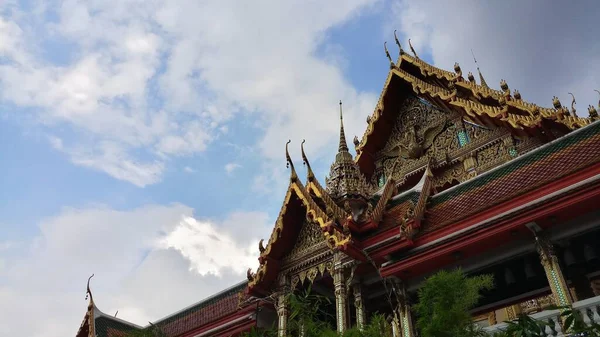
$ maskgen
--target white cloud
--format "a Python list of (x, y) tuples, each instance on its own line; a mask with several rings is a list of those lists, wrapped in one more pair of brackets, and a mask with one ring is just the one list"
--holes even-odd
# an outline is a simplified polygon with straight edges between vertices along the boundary
[[(143, 5), (134, 0), (122, 1), (115, 5), (103, 2), (68, 0), (61, 3), (45, 2), (36, 7), (37, 18), (43, 18), (46, 11), (56, 11), (56, 20), (51, 23), (32, 20), (21, 11), (5, 11), (0, 14), (1, 57), (10, 61), (0, 64), (0, 91), (2, 100), (37, 110), (39, 119), (48, 125), (69, 124), (78, 134), (77, 139), (68, 142), (63, 137), (61, 149), (74, 163), (103, 171), (118, 179), (129, 181), (141, 187), (160, 181), (169, 157), (201, 153), (219, 134), (228, 132), (227, 123), (239, 111), (255, 113), (264, 121), (264, 132), (258, 143), (262, 154), (269, 159), (281, 158), (281, 145), (289, 138), (298, 139), (309, 136), (316, 151), (335, 138), (337, 99), (347, 102), (348, 130), (358, 130), (357, 117), (372, 109), (376, 96), (355, 91), (342, 74), (338, 64), (345, 62), (327, 55), (321, 60), (315, 54), (327, 30), (352, 18), (372, 0), (335, 1), (322, 4), (302, 1), (239, 3), (216, 1), (198, 3), (192, 0), (174, 3), (162, 0), (145, 1)], [(52, 63), (43, 57), (41, 42), (49, 39), (68, 41), (66, 64)], [(325, 46), (326, 55), (336, 49)]]
[[(268, 235), (268, 227), (266, 214), (254, 212), (236, 212), (221, 221), (194, 218), (192, 208), (176, 204), (169, 206), (150, 205), (128, 211), (119, 211), (104, 207), (80, 209), (64, 209), (59, 215), (41, 221), (39, 235), (26, 246), (3, 245), (12, 256), (0, 263), (0, 336), (73, 336), (81, 321), (87, 305), (84, 299), (86, 278), (94, 272), (96, 276), (92, 282), (94, 297), (100, 309), (112, 315), (119, 309), (119, 317), (143, 325), (182, 308), (233, 284), (244, 280), (247, 264), (256, 264), (258, 237)], [(36, 324), (28, 324), (27, 317), (37, 317)]]
[(187, 166), (185, 166), (184, 169), (185, 172), (188, 173), (194, 173), (197, 171), (191, 167)]
[(229, 174), (230, 174), (237, 169), (241, 168), (241, 165), (236, 163), (232, 163), (234, 162), (226, 164), (224, 168), (228, 175)]

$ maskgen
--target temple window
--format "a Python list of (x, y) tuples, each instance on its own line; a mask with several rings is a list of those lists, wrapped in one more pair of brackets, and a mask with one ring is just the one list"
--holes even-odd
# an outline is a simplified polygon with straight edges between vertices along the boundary
[(469, 141), (469, 138), (467, 132), (464, 130), (462, 130), (458, 132), (457, 137), (458, 135), (459, 146), (462, 147), (466, 145)]
[(378, 187), (383, 187), (385, 184), (386, 180), (385, 173), (381, 173), (378, 177)]

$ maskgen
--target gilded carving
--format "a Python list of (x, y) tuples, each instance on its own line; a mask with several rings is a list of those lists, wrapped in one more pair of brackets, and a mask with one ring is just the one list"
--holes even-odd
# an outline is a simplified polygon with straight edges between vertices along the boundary
[(325, 241), (323, 234), (320, 227), (317, 224), (309, 222), (305, 220), (301, 228), (294, 246), (284, 260), (294, 260), (313, 251), (316, 246)]

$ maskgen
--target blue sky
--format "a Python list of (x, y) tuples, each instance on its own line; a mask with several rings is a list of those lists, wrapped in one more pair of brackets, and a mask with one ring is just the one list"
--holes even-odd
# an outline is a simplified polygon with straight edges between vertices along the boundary
[[(363, 134), (367, 116), (372, 112), (389, 69), (382, 46), (385, 40), (394, 59), (398, 52), (392, 37), (395, 28), (405, 48), (410, 37), (421, 58), (449, 70), (457, 60), (465, 73), (476, 70), (469, 50), (473, 48), (489, 85), (496, 87), (503, 78), (527, 100), (549, 107), (554, 94), (569, 106), (571, 91), (577, 96), (579, 114), (587, 115), (587, 105), (597, 102), (600, 45), (589, 22), (595, 22), (600, 10), (596, 1), (581, 1), (574, 5), (552, 4), (544, 1), (491, 3), (470, 1), (421, 1), (366, 0), (321, 2), (244, 2), (206, 1), (126, 0), (113, 5), (100, 1), (5, 1), (0, 4), (0, 287), (0, 336), (61, 336), (74, 334), (85, 312), (84, 289), (86, 277), (95, 272), (93, 285), (99, 308), (143, 325), (244, 279), (247, 267), (255, 265), (258, 239), (268, 238), (288, 181), (283, 148), (289, 138), (298, 173), (304, 174), (299, 151), (303, 138), (312, 166), (323, 183), (336, 149), (338, 136), (337, 101), (343, 100), (348, 141)], [(42, 309), (45, 318), (35, 326), (23, 328), (23, 319)], [(152, 299), (145, 295), (158, 289), (169, 296)]]

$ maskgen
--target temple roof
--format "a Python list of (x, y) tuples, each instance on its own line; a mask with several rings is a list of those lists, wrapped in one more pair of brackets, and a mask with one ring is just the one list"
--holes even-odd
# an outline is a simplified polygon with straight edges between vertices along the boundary
[(560, 182), (561, 178), (600, 162), (600, 122), (596, 122), (586, 127), (578, 130), (529, 152), (491, 170), (433, 196), (430, 201), (427, 211), (427, 223), (424, 227), (421, 236), (478, 213), (493, 206), (527, 193), (552, 182)]
[(167, 337), (175, 337), (205, 326), (222, 318), (235, 313), (243, 307), (249, 305), (240, 301), (247, 286), (247, 281), (244, 281), (172, 314), (144, 327), (126, 321), (104, 313), (97, 308), (89, 290), (88, 294), (90, 301), (88, 305), (88, 309), (76, 337), (89, 337), (93, 336), (102, 337), (124, 337), (133, 331), (137, 331), (154, 329), (158, 329)]
[(590, 118), (583, 118), (576, 115), (573, 101), (571, 110), (565, 108), (555, 96), (552, 101), (554, 108), (545, 108), (523, 100), (520, 93), (516, 90), (511, 94), (508, 84), (502, 79), (501, 90), (490, 89), (485, 82), (477, 84), (471, 74), (468, 81), (464, 79), (459, 65), (455, 64), (454, 72), (444, 70), (431, 65), (419, 58), (405, 53), (400, 46), (398, 61), (394, 63), (386, 50), (390, 63), (390, 70), (374, 111), (368, 119), (368, 124), (361, 141), (355, 141), (357, 153), (355, 160), (368, 178), (373, 170), (370, 166), (371, 156), (384, 144), (380, 143), (387, 137), (391, 129), (389, 125), (391, 116), (396, 112), (384, 112), (389, 108), (394, 111), (397, 104), (398, 90), (402, 88), (421, 98), (427, 99), (430, 103), (446, 111), (457, 111), (467, 120), (483, 126), (504, 127), (517, 136), (533, 136), (551, 140), (557, 136), (552, 128), (563, 134), (590, 124), (597, 116), (593, 107), (589, 108)]

